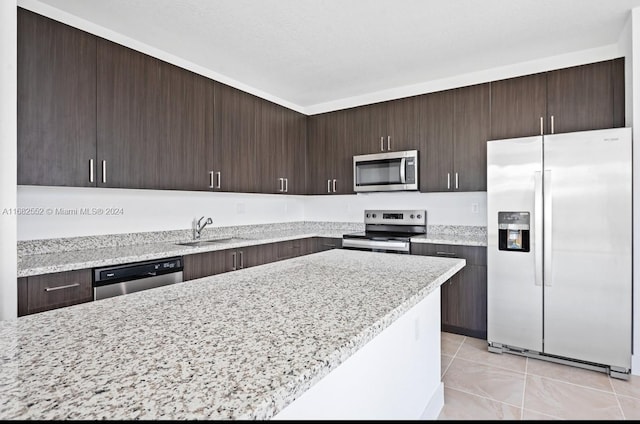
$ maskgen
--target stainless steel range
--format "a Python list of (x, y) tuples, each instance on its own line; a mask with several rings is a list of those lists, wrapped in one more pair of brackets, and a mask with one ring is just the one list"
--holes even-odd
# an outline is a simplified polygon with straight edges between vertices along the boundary
[(364, 210), (365, 232), (356, 233), (343, 235), (343, 248), (348, 249), (410, 254), (410, 238), (417, 235), (426, 234), (426, 210)]

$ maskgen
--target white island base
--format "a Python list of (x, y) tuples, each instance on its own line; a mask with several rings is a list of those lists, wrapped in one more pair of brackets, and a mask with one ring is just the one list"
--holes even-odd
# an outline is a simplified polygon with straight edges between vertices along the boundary
[(440, 286), (426, 297), (302, 395), (272, 418), (284, 420), (325, 419), (379, 420), (392, 419), (397, 420), (436, 419), (444, 405), (444, 393), (441, 379)]

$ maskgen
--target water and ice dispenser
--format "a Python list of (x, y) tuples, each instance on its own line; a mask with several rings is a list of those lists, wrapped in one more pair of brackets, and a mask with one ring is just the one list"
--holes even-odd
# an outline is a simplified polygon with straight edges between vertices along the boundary
[(499, 240), (498, 245), (499, 250), (522, 252), (530, 252), (530, 212), (498, 212), (498, 236)]

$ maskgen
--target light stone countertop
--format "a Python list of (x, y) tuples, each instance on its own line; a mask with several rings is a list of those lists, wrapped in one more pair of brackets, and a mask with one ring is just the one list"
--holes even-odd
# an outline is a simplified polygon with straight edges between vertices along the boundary
[(462, 268), (466, 261), (460, 259), (342, 250), (330, 250), (296, 258), (177, 284), (27, 316), (13, 321), (0, 322), (0, 419), (270, 419)]
[[(341, 238), (345, 234), (357, 232), (364, 229), (362, 224), (352, 223), (298, 222), (232, 227), (208, 228), (201, 239), (208, 240), (233, 237), (241, 240), (197, 247), (182, 246), (174, 244), (179, 241), (190, 241), (190, 231), (186, 230), (151, 233), (144, 233), (47, 240), (39, 240), (20, 242), (17, 277), (28, 276), (152, 260), (212, 251), (238, 248), (253, 245), (264, 244), (310, 237), (328, 237)], [(434, 243), (482, 246), (487, 246), (486, 228), (470, 226), (443, 226), (437, 225), (427, 227), (427, 235), (414, 237), (410, 241), (417, 243)]]

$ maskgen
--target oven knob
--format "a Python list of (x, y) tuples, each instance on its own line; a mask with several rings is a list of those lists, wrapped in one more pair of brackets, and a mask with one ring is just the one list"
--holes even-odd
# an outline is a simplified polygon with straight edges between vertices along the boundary
[(376, 218), (376, 214), (373, 214), (372, 217), (375, 218)]
[(410, 216), (411, 219), (414, 219), (414, 215), (412, 213)]
[(366, 216), (368, 219), (370, 216), (370, 214), (367, 213)]
[(421, 215), (420, 214), (416, 216), (418, 217), (416, 218), (421, 219)]

